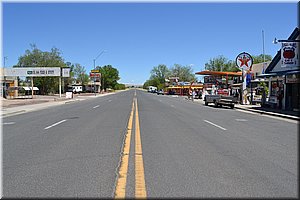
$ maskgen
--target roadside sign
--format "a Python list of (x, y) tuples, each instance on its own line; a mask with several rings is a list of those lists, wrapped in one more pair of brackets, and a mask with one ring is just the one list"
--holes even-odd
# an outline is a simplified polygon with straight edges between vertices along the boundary
[(62, 68), (62, 77), (70, 77), (70, 68)]
[(5, 68), (4, 71), (4, 75), (7, 76), (12, 76), (37, 77), (49, 77), (49, 76), (53, 77), (57, 76), (61, 76), (61, 68), (59, 67), (29, 67), (31, 68), (26, 67), (22, 67), (20, 68)]
[(100, 78), (101, 77), (101, 73), (95, 73), (91, 72), (90, 75), (91, 78), (97, 77)]
[(299, 66), (298, 46), (297, 43), (298, 42), (282, 42), (281, 55), (281, 67), (295, 67)]
[(91, 73), (100, 73), (100, 70), (91, 70)]
[(243, 52), (244, 53), (240, 53), (236, 58), (236, 64), (241, 70), (250, 71), (251, 71), (253, 62), (253, 59), (249, 53)]

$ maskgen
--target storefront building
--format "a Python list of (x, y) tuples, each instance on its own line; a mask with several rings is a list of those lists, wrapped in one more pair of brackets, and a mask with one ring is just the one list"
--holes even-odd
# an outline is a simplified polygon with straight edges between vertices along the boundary
[(268, 102), (278, 109), (298, 111), (299, 109), (299, 105), (300, 89), (299, 85), (300, 81), (299, 59), (299, 28), (296, 28), (287, 40), (292, 42), (297, 40), (296, 45), (298, 46), (294, 53), (292, 50), (288, 49), (293, 55), (295, 60), (294, 65), (290, 66), (285, 64), (282, 58), (282, 50), (279, 50), (276, 55), (266, 69), (264, 74), (260, 76), (269, 78), (269, 87)]

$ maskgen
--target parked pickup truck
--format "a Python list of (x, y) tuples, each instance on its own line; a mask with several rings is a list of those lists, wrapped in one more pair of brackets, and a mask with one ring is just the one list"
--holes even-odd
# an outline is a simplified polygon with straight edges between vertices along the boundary
[(218, 95), (205, 95), (204, 99), (206, 107), (209, 103), (214, 103), (214, 104), (216, 107), (224, 105), (226, 106), (230, 106), (230, 108), (234, 108), (234, 104), (237, 103), (237, 99), (236, 98), (232, 96)]

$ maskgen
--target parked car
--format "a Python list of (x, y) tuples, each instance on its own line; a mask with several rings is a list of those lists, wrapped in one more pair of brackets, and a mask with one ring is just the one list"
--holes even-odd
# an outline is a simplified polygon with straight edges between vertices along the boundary
[(164, 95), (164, 91), (161, 89), (157, 91), (157, 95), (161, 95), (159, 94)]

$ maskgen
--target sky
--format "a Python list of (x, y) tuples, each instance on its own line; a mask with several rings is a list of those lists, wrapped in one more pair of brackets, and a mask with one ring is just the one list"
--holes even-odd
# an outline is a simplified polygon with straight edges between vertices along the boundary
[(298, 24), (298, 13), (297, 2), (253, 2), (249, 3), (233, 2), (192, 2), (188, 3), (180, 2), (154, 2), (150, 3), (142, 2), (91, 2), (87, 3), (81, 2), (11, 2), (7, 1), (2, 4), (2, 67), (6, 56), (5, 67), (11, 67), (18, 63), (18, 58), (24, 55), (26, 50), (30, 48), (30, 44), (35, 44), (41, 51), (50, 51), (54, 46), (61, 51), (65, 62), (78, 63), (86, 68), (87, 73), (95, 67), (93, 61), (102, 51), (106, 51), (96, 59), (96, 66), (111, 65), (119, 70), (120, 83), (143, 84), (150, 76), (150, 72), (153, 67), (163, 64), (170, 68), (175, 64), (186, 66), (191, 66), (194, 72), (203, 71), (205, 63), (221, 54), (230, 60), (235, 60), (238, 54), (242, 52), (247, 52), (252, 55), (258, 55), (263, 53), (263, 42), (262, 31), (264, 31), (265, 53), (274, 57), (280, 48), (280, 44), (272, 44), (273, 39), (287, 39)]

